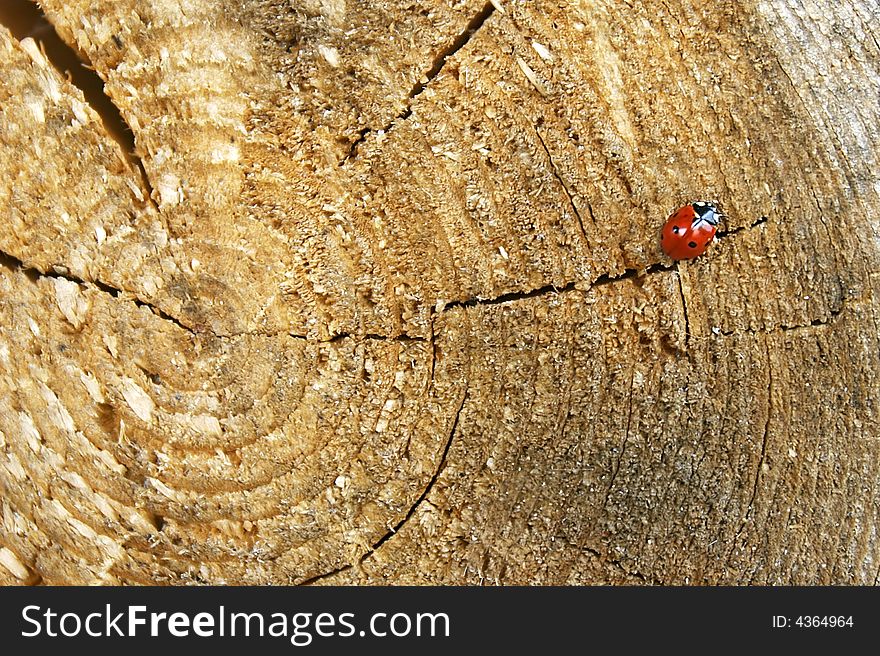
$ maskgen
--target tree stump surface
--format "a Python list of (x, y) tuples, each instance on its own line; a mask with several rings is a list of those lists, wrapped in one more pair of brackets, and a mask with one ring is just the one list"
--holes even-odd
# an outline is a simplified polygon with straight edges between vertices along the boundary
[[(880, 495), (878, 484), (878, 257), (880, 245), (880, 6), (870, 0), (585, 2), (282, 0), (44, 0), (39, 3), (57, 33), (104, 81), (104, 92), (133, 134), (134, 152), (36, 42), (0, 26), (0, 583), (180, 584), (870, 584), (878, 582)], [(716, 199), (727, 216), (716, 244), (695, 261), (674, 263), (659, 251), (658, 232), (670, 210), (699, 199)]]

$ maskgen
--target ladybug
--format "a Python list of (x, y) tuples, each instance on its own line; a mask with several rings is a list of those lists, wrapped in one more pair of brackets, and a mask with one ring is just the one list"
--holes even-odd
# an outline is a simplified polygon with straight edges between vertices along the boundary
[(674, 260), (692, 259), (702, 254), (714, 239), (719, 221), (722, 215), (714, 204), (702, 201), (698, 201), (679, 208), (669, 216), (662, 230), (660, 240), (663, 251)]

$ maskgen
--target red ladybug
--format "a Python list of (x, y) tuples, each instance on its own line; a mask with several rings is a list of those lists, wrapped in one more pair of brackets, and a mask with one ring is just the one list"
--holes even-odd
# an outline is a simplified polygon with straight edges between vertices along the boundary
[(662, 229), (660, 241), (663, 251), (674, 260), (692, 259), (702, 254), (714, 239), (719, 221), (722, 216), (714, 204), (699, 201), (684, 206), (672, 213)]

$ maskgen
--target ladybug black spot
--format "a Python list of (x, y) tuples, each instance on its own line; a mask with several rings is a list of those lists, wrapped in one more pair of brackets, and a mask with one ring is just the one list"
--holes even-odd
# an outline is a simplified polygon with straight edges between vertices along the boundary
[(688, 243), (688, 246), (691, 248), (696, 248), (697, 246), (696, 242), (695, 242), (692, 241)]

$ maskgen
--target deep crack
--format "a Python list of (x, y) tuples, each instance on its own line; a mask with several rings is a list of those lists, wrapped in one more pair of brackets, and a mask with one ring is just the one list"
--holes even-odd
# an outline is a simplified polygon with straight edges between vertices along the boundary
[[(461, 413), (468, 396), (468, 391), (465, 389), (453, 420), (449, 435), (436, 470), (431, 479), (421, 494), (411, 506), (404, 518), (400, 521), (384, 535), (365, 553), (360, 558), (358, 562), (362, 562), (368, 558), (380, 547), (395, 535), (415, 513), (421, 503), (426, 499), (445, 467), (449, 451), (456, 433)], [(302, 581), (299, 585), (311, 585), (317, 582), (352, 568), (353, 564), (347, 564), (333, 570), (314, 576)]]
[(131, 296), (131, 300), (135, 305), (149, 309), (154, 315), (172, 323), (191, 334), (195, 334), (195, 330), (180, 320), (148, 302), (136, 297), (130, 293), (98, 280), (86, 280), (73, 275), (64, 267), (59, 267), (52, 271), (42, 271), (36, 267), (27, 265), (23, 261), (8, 253), (0, 251), (0, 265), (12, 271), (20, 271), (32, 282), (37, 282), (40, 277), (64, 279), (86, 287), (91, 285), (96, 289), (117, 299), (122, 295)]
[[(342, 332), (333, 335), (327, 339), (319, 341), (326, 343), (333, 343), (352, 338), (359, 338), (364, 340), (387, 341), (412, 342), (418, 342), (427, 343), (430, 339), (423, 337), (410, 335), (406, 333), (402, 333), (394, 335), (385, 335), (374, 333), (367, 333), (360, 335), (348, 332)], [(288, 334), (293, 338), (309, 339), (304, 335)]]
[(531, 290), (523, 292), (510, 292), (502, 294), (496, 297), (484, 298), (480, 297), (457, 301), (453, 301), (445, 304), (441, 312), (446, 312), (451, 309), (461, 307), (474, 307), (480, 305), (495, 305), (520, 300), (542, 296), (551, 293), (561, 293), (570, 291), (575, 288), (575, 283), (571, 282), (561, 286), (551, 285), (547, 285)]
[(305, 579), (297, 584), (300, 586), (307, 586), (312, 585), (321, 580), (331, 577), (344, 571), (346, 571), (352, 568), (352, 564), (347, 564), (337, 568)]
[(39, 43), (49, 62), (58, 72), (81, 91), (86, 102), (100, 117), (107, 133), (119, 146), (126, 161), (137, 170), (146, 193), (144, 200), (156, 206), (152, 198), (153, 190), (142, 161), (136, 154), (134, 133), (123, 117), (120, 110), (105, 92), (103, 81), (84, 52), (76, 50), (63, 40), (36, 2), (29, 0), (6, 0), (0, 3), (0, 23), (6, 26), (18, 41), (30, 37)]
[(768, 222), (768, 216), (762, 216), (750, 224), (741, 226), (725, 231), (718, 231), (716, 235), (716, 239), (723, 239), (743, 231), (750, 230)]
[(437, 54), (430, 69), (425, 73), (424, 79), (417, 82), (408, 94), (406, 108), (389, 121), (381, 128), (364, 128), (359, 131), (359, 135), (352, 143), (345, 157), (339, 164), (342, 165), (356, 157), (358, 148), (370, 134), (377, 132), (388, 132), (396, 122), (406, 120), (412, 113), (413, 100), (424, 91), (430, 82), (438, 76), (448, 60), (465, 46), (496, 9), (489, 1), (468, 23), (463, 32), (448, 46)]
[[(526, 299), (533, 298), (553, 293), (563, 293), (573, 291), (576, 287), (576, 282), (570, 282), (560, 286), (551, 284), (523, 292), (508, 292), (495, 297), (484, 298), (480, 297), (449, 302), (445, 304), (441, 312), (445, 312), (451, 309), (461, 307), (473, 307), (483, 305), (496, 305)], [(671, 271), (675, 266), (662, 263), (655, 263), (640, 269), (625, 269), (623, 273), (616, 275), (608, 273), (598, 276), (587, 288), (591, 289), (620, 281), (654, 273), (661, 271)]]
[(468, 396), (468, 390), (465, 389), (455, 415), (449, 435), (436, 470), (428, 484), (416, 501), (411, 506), (405, 517), (401, 520), (381, 538), (373, 545), (371, 550), (362, 556), (360, 560), (363, 561), (397, 533), (414, 514), (419, 506), (425, 499), (430, 492), (434, 485), (445, 468), (448, 454), (457, 430), (461, 413)]

